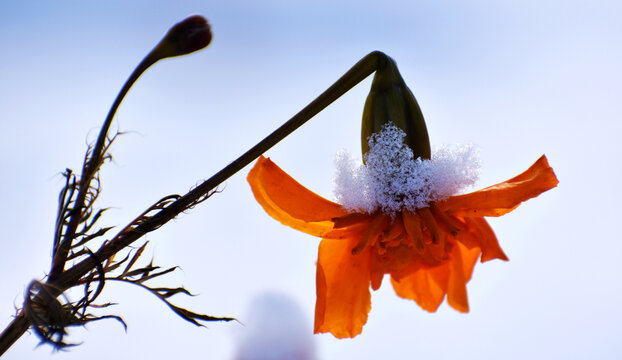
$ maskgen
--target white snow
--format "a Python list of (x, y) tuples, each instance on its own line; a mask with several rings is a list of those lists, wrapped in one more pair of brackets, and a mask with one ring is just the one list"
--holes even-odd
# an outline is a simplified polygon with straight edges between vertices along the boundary
[(379, 209), (386, 213), (393, 214), (405, 208), (412, 210), (428, 206), (430, 202), (442, 200), (461, 192), (475, 184), (479, 176), (480, 163), (476, 147), (471, 144), (465, 145), (444, 146), (433, 148), (431, 160), (414, 159), (413, 152), (403, 141), (405, 133), (395, 125), (388, 123), (380, 132), (369, 137), (369, 150), (365, 157), (365, 165), (354, 159), (345, 149), (338, 153), (335, 160), (336, 168), (334, 193), (337, 201), (348, 210), (371, 213)]

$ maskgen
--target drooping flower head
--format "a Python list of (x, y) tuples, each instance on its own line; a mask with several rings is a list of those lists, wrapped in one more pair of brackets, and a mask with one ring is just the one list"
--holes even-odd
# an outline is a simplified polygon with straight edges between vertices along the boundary
[(256, 199), (268, 214), (285, 225), (321, 238), (318, 254), (316, 284), (315, 333), (329, 332), (338, 338), (353, 337), (361, 332), (371, 308), (370, 285), (375, 291), (380, 287), (385, 274), (389, 274), (397, 296), (413, 300), (426, 311), (434, 312), (446, 297), (450, 306), (461, 312), (469, 311), (466, 287), (477, 260), (507, 259), (484, 216), (501, 216), (515, 209), (520, 203), (556, 186), (558, 182), (544, 155), (523, 173), (504, 182), (471, 193), (456, 195), (458, 191), (473, 184), (477, 178), (478, 162), (471, 147), (464, 147), (452, 152), (447, 150), (431, 151), (424, 121), (415, 99), (399, 74), (394, 62), (388, 59), (376, 73), (363, 115), (363, 165), (356, 167), (346, 155), (338, 156), (337, 197), (342, 204), (329, 201), (306, 189), (267, 158), (261, 157), (247, 177)]

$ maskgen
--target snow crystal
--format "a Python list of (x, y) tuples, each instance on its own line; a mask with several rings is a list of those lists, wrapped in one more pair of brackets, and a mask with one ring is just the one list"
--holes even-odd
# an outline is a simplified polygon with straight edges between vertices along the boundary
[(379, 209), (386, 213), (393, 214), (405, 208), (412, 210), (428, 206), (430, 202), (442, 200), (454, 195), (475, 184), (478, 179), (480, 164), (476, 149), (473, 145), (457, 146), (444, 146), (432, 149), (432, 160), (414, 159), (413, 152), (403, 141), (406, 134), (396, 126), (389, 123), (377, 134), (372, 134), (369, 138), (369, 150), (365, 156), (365, 165), (361, 164), (345, 150), (340, 151), (336, 157), (335, 192), (336, 200), (348, 210), (371, 213)]

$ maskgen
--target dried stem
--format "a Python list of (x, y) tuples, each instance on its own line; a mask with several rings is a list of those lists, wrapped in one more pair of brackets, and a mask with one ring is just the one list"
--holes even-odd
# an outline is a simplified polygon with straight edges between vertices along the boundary
[[(78, 284), (81, 278), (100, 266), (96, 259), (103, 262), (146, 234), (160, 227), (181, 213), (206, 199), (222, 183), (301, 126), (380, 67), (384, 66), (389, 59), (383, 52), (374, 51), (363, 58), (329, 88), (302, 110), (259, 143), (207, 180), (182, 197), (171, 196), (157, 202), (109, 241), (103, 244), (95, 254), (63, 271), (68, 249), (60, 249), (55, 257), (52, 272), (46, 282), (53, 296), (58, 296), (68, 289)], [(91, 181), (102, 160), (104, 146), (111, 120), (123, 97), (131, 85), (147, 67), (157, 61), (147, 56), (132, 75), (117, 98), (102, 128), (90, 160), (85, 162), (80, 189), (87, 189), (86, 183)], [(22, 309), (0, 336), (0, 356), (31, 326)], [(75, 234), (80, 218), (78, 214), (70, 219), (69, 232)], [(85, 197), (78, 198), (74, 211), (79, 212), (84, 203)], [(157, 212), (151, 216), (146, 215), (153, 211)]]
[(108, 132), (115, 114), (124, 97), (135, 82), (149, 67), (159, 60), (152, 51), (136, 68), (130, 76), (117, 96), (102, 126), (96, 142), (95, 146), (90, 153), (90, 157), (85, 160), (80, 180), (78, 195), (69, 219), (69, 223), (64, 235), (63, 241), (59, 242), (58, 249), (55, 249), (49, 278), (53, 279), (59, 275), (64, 269), (66, 260), (78, 227), (82, 219), (82, 213), (90, 184), (98, 171), (104, 158), (105, 152), (105, 145)]

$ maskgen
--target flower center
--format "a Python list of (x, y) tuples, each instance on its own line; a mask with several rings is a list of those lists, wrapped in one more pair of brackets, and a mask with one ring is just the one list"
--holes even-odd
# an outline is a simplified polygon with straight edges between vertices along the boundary
[(450, 214), (445, 214), (434, 202), (428, 207), (412, 210), (404, 208), (399, 215), (394, 216), (378, 211), (372, 214), (360, 213), (353, 213), (333, 219), (335, 229), (352, 230), (351, 235), (360, 239), (352, 250), (352, 255), (357, 256), (370, 249), (374, 271), (384, 274), (402, 271), (407, 266), (414, 269), (424, 266), (432, 267), (439, 265), (447, 259), (456, 241), (460, 241), (470, 248), (476, 244), (468, 239), (473, 236), (469, 233), (465, 220)]

